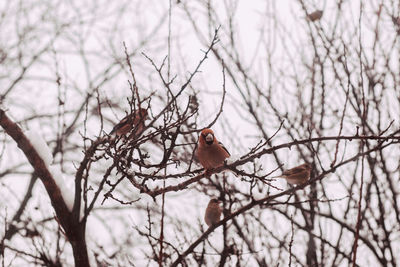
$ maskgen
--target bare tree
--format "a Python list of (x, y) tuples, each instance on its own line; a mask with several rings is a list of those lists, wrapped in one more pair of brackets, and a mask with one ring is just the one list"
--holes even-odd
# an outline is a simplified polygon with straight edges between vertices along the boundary
[[(66, 6), (43, 2), (17, 5), (12, 3), (3, 6), (2, 25), (10, 25), (15, 38), (1, 45), (1, 63), (7, 68), (0, 78), (6, 86), (1, 89), (0, 124), (4, 130), (1, 153), (2, 206), (0, 211), (2, 226), (1, 252), (3, 265), (22, 262), (46, 266), (72, 265), (71, 255), (76, 266), (125, 266), (130, 265), (197, 266), (333, 266), (398, 265), (400, 212), (398, 204), (400, 82), (398, 46), (400, 5), (398, 1), (379, 3), (371, 1), (323, 3), (299, 0), (284, 8), (274, 1), (257, 5), (260, 27), (251, 50), (246, 42), (243, 23), (244, 1), (228, 1), (171, 1), (165, 6), (156, 4), (147, 14), (140, 1), (104, 6), (95, 1), (80, 5), (72, 1)], [(212, 128), (233, 154), (222, 167), (205, 171), (195, 157), (199, 132), (205, 128)], [(290, 187), (274, 178), (284, 170), (306, 162), (312, 166), (311, 177), (306, 183)], [(202, 218), (209, 198), (219, 198), (223, 203), (223, 219), (207, 229)], [(52, 151), (53, 163), (49, 164), (36, 144), (25, 130), (39, 124)], [(122, 135), (111, 128), (119, 121), (131, 125)], [(185, 48), (189, 42), (201, 52), (188, 59)], [(26, 191), (15, 188), (16, 179), (26, 186)], [(184, 34), (177, 29), (181, 22), (185, 22)], [(43, 26), (53, 26), (52, 31), (42, 32)], [(64, 65), (80, 66), (78, 71)], [(130, 21), (132, 13), (136, 15), (134, 22)], [(158, 18), (149, 22), (146, 17)], [(31, 85), (34, 92), (26, 92)]]

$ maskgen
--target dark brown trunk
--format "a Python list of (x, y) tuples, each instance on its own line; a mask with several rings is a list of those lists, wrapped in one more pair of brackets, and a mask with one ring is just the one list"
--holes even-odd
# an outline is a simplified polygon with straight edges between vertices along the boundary
[(85, 236), (85, 227), (83, 226), (78, 226), (79, 228), (74, 231), (73, 238), (73, 240), (69, 240), (72, 246), (75, 263), (75, 267), (88, 267), (90, 266), (89, 261), (86, 243)]

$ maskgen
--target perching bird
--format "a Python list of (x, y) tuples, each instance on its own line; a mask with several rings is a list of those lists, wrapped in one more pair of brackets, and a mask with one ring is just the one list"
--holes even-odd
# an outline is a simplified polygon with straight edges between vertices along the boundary
[(218, 223), (220, 220), (221, 215), (222, 213), (222, 209), (219, 204), (221, 203), (221, 201), (217, 199), (211, 199), (209, 202), (205, 212), (205, 216), (204, 219), (206, 223), (209, 227), (213, 225)]
[(133, 113), (129, 115), (124, 118), (117, 124), (114, 127), (110, 133), (110, 135), (114, 135), (114, 134), (118, 137), (124, 136), (128, 135), (131, 130), (135, 129), (135, 134), (133, 135), (138, 136), (143, 132), (144, 128), (144, 123), (148, 115), (147, 110), (145, 109), (139, 108)]
[(318, 20), (321, 19), (322, 15), (323, 15), (323, 11), (321, 10), (317, 10), (307, 15), (307, 18), (311, 21), (313, 22)]
[(213, 131), (210, 129), (204, 129), (201, 133), (199, 137), (197, 150), (196, 152), (196, 156), (200, 162), (203, 167), (207, 170), (219, 167), (223, 165), (226, 158), (230, 157), (230, 153), (228, 151), (223, 145), (222, 143), (218, 142), (214, 135)]
[(287, 170), (285, 170), (281, 175), (277, 176), (271, 178), (275, 178), (280, 177), (287, 179), (285, 180), (291, 185), (295, 185), (304, 184), (310, 178), (311, 170), (311, 165), (307, 163), (295, 167)]

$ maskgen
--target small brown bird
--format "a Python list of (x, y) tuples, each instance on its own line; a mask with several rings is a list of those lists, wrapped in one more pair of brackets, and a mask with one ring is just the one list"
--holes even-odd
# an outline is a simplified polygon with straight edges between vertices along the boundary
[(205, 216), (204, 218), (206, 223), (209, 227), (213, 225), (218, 223), (220, 220), (221, 215), (222, 213), (222, 209), (220, 206), (221, 201), (217, 199), (211, 199), (209, 202), (205, 212)]
[(219, 167), (223, 165), (226, 158), (230, 157), (230, 153), (228, 151), (223, 145), (222, 143), (218, 142), (214, 135), (213, 131), (210, 129), (204, 129), (201, 133), (199, 137), (197, 150), (196, 155), (201, 164), (206, 170), (215, 168)]
[(314, 22), (315, 21), (320, 20), (323, 14), (323, 11), (321, 10), (317, 10), (307, 15), (307, 17), (310, 21)]
[(118, 137), (124, 136), (128, 135), (131, 130), (135, 128), (135, 132), (134, 135), (136, 136), (140, 136), (144, 129), (144, 123), (147, 118), (148, 114), (146, 109), (139, 108), (133, 113), (129, 115), (124, 118), (117, 124), (114, 127), (110, 133), (110, 135), (114, 135), (114, 134)]
[(290, 169), (284, 171), (281, 175), (273, 177), (271, 178), (276, 178), (280, 177), (285, 178), (288, 184), (293, 185), (298, 185), (306, 183), (309, 178), (310, 178), (311, 170), (311, 165), (307, 163), (306, 163)]

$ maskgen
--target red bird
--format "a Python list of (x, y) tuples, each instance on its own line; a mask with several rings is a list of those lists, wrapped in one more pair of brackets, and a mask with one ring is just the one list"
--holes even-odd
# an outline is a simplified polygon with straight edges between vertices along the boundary
[(219, 204), (221, 203), (221, 201), (217, 199), (211, 199), (206, 209), (205, 216), (204, 218), (206, 223), (209, 227), (213, 225), (218, 223), (220, 220), (221, 215), (222, 213), (222, 209)]
[(212, 130), (210, 129), (203, 129), (199, 137), (197, 150), (196, 152), (196, 156), (200, 162), (203, 167), (207, 170), (219, 167), (223, 165), (225, 160), (230, 157), (230, 153), (228, 151), (223, 145), (222, 143), (218, 142)]
[(114, 133), (117, 137), (126, 136), (134, 129), (134, 136), (138, 137), (139, 136), (140, 136), (144, 129), (144, 123), (147, 118), (148, 114), (146, 109), (139, 108), (138, 110), (122, 119), (118, 124), (116, 124), (110, 133), (110, 135), (114, 135)]

